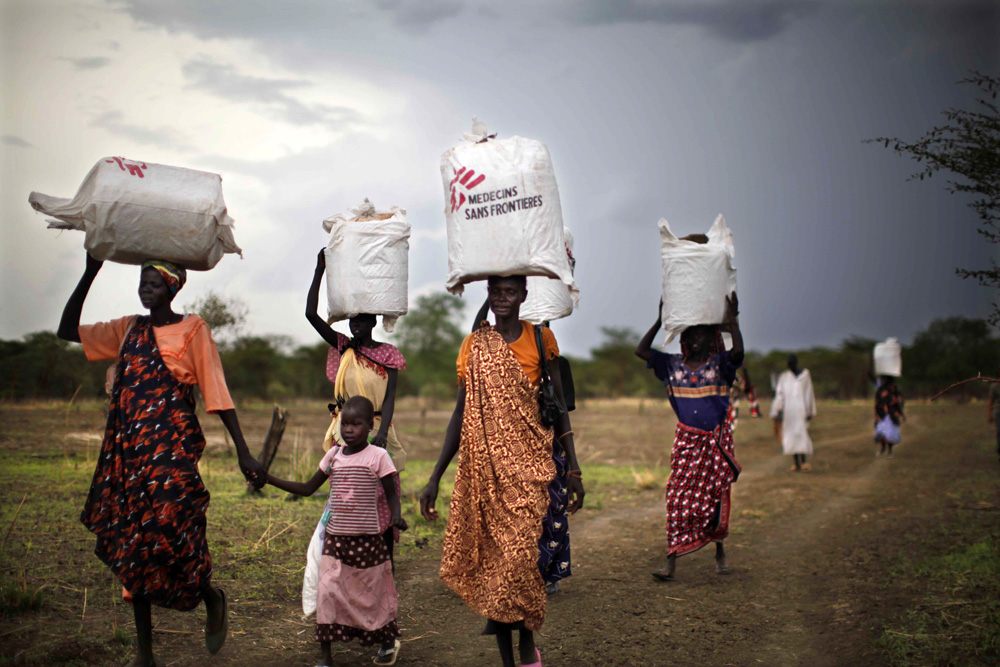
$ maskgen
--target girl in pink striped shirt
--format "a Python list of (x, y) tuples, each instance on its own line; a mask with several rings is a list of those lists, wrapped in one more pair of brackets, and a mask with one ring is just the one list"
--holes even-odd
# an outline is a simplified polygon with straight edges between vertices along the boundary
[[(268, 475), (267, 482), (292, 494), (311, 496), (328, 479), (330, 484), (329, 518), (322, 553), (316, 616), (316, 640), (321, 643), (323, 666), (332, 664), (331, 642), (358, 639), (363, 646), (380, 645), (374, 664), (394, 665), (400, 646), (397, 623), (398, 599), (393, 579), (388, 549), (381, 535), (391, 526), (406, 530), (394, 479), (397, 473), (387, 450), (368, 445), (368, 436), (374, 425), (374, 407), (368, 399), (357, 395), (347, 400), (341, 412), (341, 435), (346, 445), (332, 447), (320, 463), (319, 469), (308, 482), (291, 482)], [(380, 518), (378, 510), (378, 493), (380, 484), (390, 507), (389, 519)]]

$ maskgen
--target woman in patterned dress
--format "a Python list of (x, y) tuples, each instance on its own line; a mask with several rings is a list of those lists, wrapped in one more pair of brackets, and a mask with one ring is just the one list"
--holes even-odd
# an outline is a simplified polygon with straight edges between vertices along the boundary
[(740, 467), (734, 456), (732, 431), (729, 419), (729, 391), (744, 357), (743, 341), (738, 322), (738, 300), (734, 292), (727, 300), (727, 320), (725, 326), (732, 335), (733, 349), (725, 351), (718, 326), (701, 325), (688, 328), (681, 335), (681, 355), (667, 354), (650, 348), (661, 326), (662, 301), (655, 323), (640, 341), (635, 352), (666, 386), (670, 403), (678, 419), (671, 456), (671, 472), (666, 491), (668, 554), (666, 567), (652, 574), (659, 581), (673, 581), (678, 556), (694, 552), (712, 542), (716, 543), (716, 569), (719, 574), (729, 574), (723, 543), (728, 533), (730, 506), (730, 486), (738, 478)]
[(83, 303), (103, 263), (88, 256), (84, 274), (64, 310), (57, 334), (63, 339), (81, 343), (90, 361), (117, 359), (109, 413), (101, 451), (81, 520), (97, 537), (95, 553), (116, 575), (132, 602), (136, 622), (137, 656), (130, 664), (134, 667), (153, 667), (151, 604), (181, 611), (193, 610), (204, 600), (207, 612), (205, 635), (207, 649), (213, 654), (221, 648), (227, 633), (227, 603), (225, 593), (211, 583), (213, 570), (206, 537), (206, 513), (210, 496), (199, 475), (198, 463), (206, 443), (194, 410), (193, 385), (200, 387), (208, 412), (218, 414), (235, 443), (240, 468), (247, 480), (259, 488), (265, 480), (262, 468), (249, 452), (226, 386), (218, 353), (206, 324), (198, 316), (173, 313), (170, 303), (187, 279), (184, 268), (154, 259), (142, 265), (138, 290), (141, 303), (150, 313), (86, 326), (79, 325)]
[[(545, 584), (546, 593), (550, 595), (558, 593), (560, 589), (560, 581), (572, 576), (570, 536), (568, 522), (568, 495), (566, 483), (567, 473), (569, 469), (567, 455), (558, 437), (554, 437), (552, 442), (553, 460), (555, 475), (548, 488), (549, 498), (549, 505), (542, 522), (542, 533), (539, 539), (539, 569)], [(478, 312), (473, 323), (472, 333), (478, 330), (486, 321), (489, 310), (489, 299), (487, 298)], [(572, 387), (567, 386), (567, 377), (560, 373), (565, 398), (569, 399), (567, 391), (572, 392)], [(571, 413), (576, 407), (567, 403), (566, 408)], [(542, 326), (548, 329), (550, 324), (543, 321)], [(572, 377), (568, 377), (568, 382), (572, 385)]]
[(544, 360), (540, 359), (532, 324), (519, 319), (520, 307), (528, 293), (524, 276), (492, 277), (488, 281), (490, 307), (496, 318), (495, 326), (483, 326), (464, 340), (456, 363), (460, 384), (454, 412), (447, 429), (441, 455), (420, 498), (422, 517), (432, 521), (438, 516), (434, 507), (440, 478), (457, 452), (459, 459), (443, 549), (440, 577), (472, 609), (488, 619), (484, 634), (495, 634), (504, 667), (515, 667), (512, 632), (519, 630), (519, 662), (523, 665), (541, 665), (533, 634), (544, 621), (546, 595), (538, 564), (542, 520), (549, 506), (549, 485), (555, 474), (552, 457), (552, 439), (557, 436), (565, 449), (569, 465), (566, 481), (570, 514), (582, 507), (584, 491), (567, 412), (553, 429), (542, 425), (539, 415), (538, 386), (542, 374), (541, 363), (547, 364), (560, 401), (563, 392), (556, 362), (558, 347), (550, 329), (543, 329)]

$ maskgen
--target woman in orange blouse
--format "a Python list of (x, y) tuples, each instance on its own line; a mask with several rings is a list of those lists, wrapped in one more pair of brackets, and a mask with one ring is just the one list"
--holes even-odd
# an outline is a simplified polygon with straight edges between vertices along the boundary
[(211, 584), (212, 568), (206, 536), (206, 515), (210, 495), (200, 479), (197, 465), (206, 443), (194, 410), (193, 385), (200, 386), (209, 412), (218, 414), (235, 443), (241, 472), (258, 488), (265, 482), (264, 471), (248, 450), (225, 382), (219, 355), (205, 322), (195, 315), (185, 316), (173, 312), (170, 303), (187, 279), (184, 268), (157, 259), (143, 263), (138, 290), (141, 303), (150, 313), (92, 325), (79, 325), (83, 303), (103, 263), (88, 256), (84, 274), (64, 309), (58, 332), (62, 339), (82, 343), (89, 361), (117, 359), (108, 420), (95, 474), (80, 520), (98, 537), (94, 553), (110, 567), (132, 599), (137, 635), (137, 654), (132, 667), (155, 666), (152, 649), (151, 604), (188, 612), (204, 600), (207, 612), (205, 637), (210, 654), (220, 650), (227, 633), (227, 605), (225, 592)]

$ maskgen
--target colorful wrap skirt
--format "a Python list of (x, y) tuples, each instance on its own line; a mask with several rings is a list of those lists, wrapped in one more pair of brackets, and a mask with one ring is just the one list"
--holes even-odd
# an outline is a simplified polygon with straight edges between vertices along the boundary
[(210, 495), (201, 480), (197, 465), (206, 443), (195, 412), (191, 386), (180, 384), (165, 365), (157, 347), (150, 319), (138, 316), (123, 343), (117, 366), (104, 439), (81, 521), (97, 538), (95, 554), (108, 566), (131, 596), (141, 595), (157, 606), (185, 611), (197, 608), (213, 571), (206, 536), (206, 514)]
[(724, 419), (722, 424), (712, 433), (692, 428), (678, 422), (671, 457), (671, 473), (666, 489), (666, 525), (669, 553), (679, 556), (696, 551), (709, 543), (722, 541), (728, 534), (730, 507), (730, 486), (737, 479), (741, 469), (734, 455), (732, 431), (728, 421)]
[(320, 642), (345, 642), (357, 638), (362, 646), (389, 643), (400, 635), (397, 624), (398, 600), (386, 543), (381, 535), (336, 535), (326, 534), (320, 560), (315, 639)]

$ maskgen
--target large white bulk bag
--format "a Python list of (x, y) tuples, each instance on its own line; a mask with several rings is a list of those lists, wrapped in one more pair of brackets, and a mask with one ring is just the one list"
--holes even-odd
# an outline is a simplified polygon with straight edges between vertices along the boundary
[(485, 139), (477, 143), (466, 143), (447, 150), (441, 157), (441, 173), (444, 187), (449, 259), (449, 273), (445, 287), (453, 294), (461, 294), (466, 283), (496, 275), (544, 276), (557, 279), (576, 291), (563, 240), (563, 227), (559, 194), (549, 152), (542, 142), (518, 137), (487, 141), (485, 126), (478, 122), (474, 129), (475, 135), (466, 135), (467, 140)]
[[(567, 317), (572, 314), (579, 301), (579, 291), (572, 289), (560, 280), (535, 276), (527, 278), (527, 285), (528, 295), (521, 307), (520, 314), (521, 319), (537, 324)], [(569, 229), (564, 227), (563, 231), (565, 248), (572, 269), (575, 270), (575, 260), (573, 256), (573, 236)]]
[(737, 287), (733, 236), (720, 213), (709, 231), (707, 243), (679, 239), (674, 235), (665, 219), (659, 221), (663, 275), (662, 293), (663, 297), (662, 324), (667, 335), (666, 344), (687, 327), (703, 324), (715, 325), (724, 322), (726, 313), (726, 299)]
[(874, 356), (875, 372), (876, 376), (888, 376), (901, 377), (901, 346), (896, 338), (890, 338), (883, 342), (876, 344), (874, 348)]
[(49, 221), (49, 228), (85, 231), (84, 247), (96, 259), (128, 264), (140, 264), (149, 259), (163, 259), (193, 270), (213, 269), (225, 253), (242, 253), (235, 242), (232, 229), (234, 222), (228, 215), (221, 188), (221, 177), (217, 174), (176, 167), (110, 157), (98, 161), (85, 178), (74, 198), (65, 199), (32, 192), (28, 201), (34, 209), (57, 219)]
[(410, 226), (404, 209), (392, 206), (388, 212), (378, 213), (366, 198), (364, 203), (350, 210), (351, 215), (338, 214), (324, 220), (323, 227), (330, 235), (325, 253), (329, 316), (330, 322), (348, 319), (362, 313), (382, 315), (384, 329), (391, 332), (398, 317), (407, 313), (408, 304), (408, 258)]

